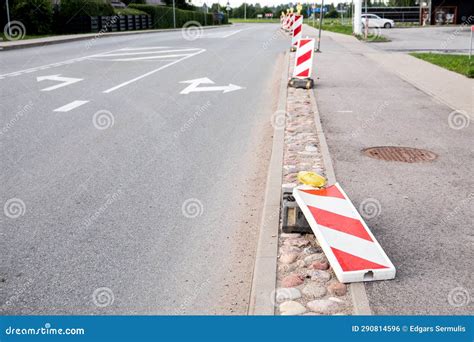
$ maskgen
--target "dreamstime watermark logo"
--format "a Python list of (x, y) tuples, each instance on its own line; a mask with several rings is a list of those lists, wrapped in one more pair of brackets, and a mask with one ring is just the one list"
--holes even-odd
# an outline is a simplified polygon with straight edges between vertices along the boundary
[(270, 295), (270, 301), (273, 306), (276, 307), (280, 304), (286, 301), (291, 300), (295, 297), (294, 296), (291, 288), (280, 288), (272, 291)]
[(12, 198), (8, 200), (7, 200), (4, 205), (4, 214), (8, 217), (14, 219), (19, 218), (19, 217), (24, 215), (26, 211), (26, 206), (24, 202), (21, 199), (17, 198)]
[(176, 138), (182, 133), (184, 133), (189, 130), (198, 118), (210, 108), (211, 104), (212, 103), (208, 100), (205, 104), (199, 107), (180, 129), (179, 131), (174, 133), (174, 137)]
[(187, 218), (195, 218), (202, 215), (204, 210), (204, 209), (203, 205), (201, 201), (195, 198), (190, 198), (186, 200), (185, 200), (182, 205), (182, 214)]
[(369, 219), (374, 218), (380, 215), (382, 209), (379, 201), (373, 198), (367, 198), (362, 201), (359, 207), (359, 211), (362, 216), (367, 219)]
[(382, 36), (382, 32), (381, 27), (369, 27), (368, 29), (367, 40), (368, 42), (372, 42), (376, 40), (380, 37)]
[(368, 118), (364, 120), (360, 126), (360, 127), (355, 130), (352, 131), (351, 135), (352, 139), (357, 137), (372, 125), (378, 118), (381, 114), (385, 113), (385, 111), (388, 106), (388, 102), (386, 101), (379, 106), (378, 107)]
[(20, 40), (24, 38), (26, 34), (26, 29), (23, 23), (19, 21), (11, 21), (9, 24), (7, 23), (4, 28), (4, 34), (7, 40), (11, 41), (15, 41)]
[(470, 15), (467, 19), (466, 17), (462, 17), (462, 22), (460, 26), (445, 40), (441, 46), (442, 49), (447, 49), (449, 42), (454, 41), (462, 32), (464, 28), (470, 25), (474, 22), (474, 16)]
[(9, 130), (15, 126), (15, 124), (33, 108), (33, 102), (30, 100), (27, 104), (22, 107), (16, 112), (14, 117), (3, 126), (0, 130), (0, 136), (6, 134)]
[(462, 287), (456, 287), (449, 292), (448, 297), (448, 302), (451, 306), (456, 307), (462, 307), (467, 305), (471, 302), (469, 291), (466, 289)]
[(100, 287), (93, 291), (92, 298), (94, 304), (98, 307), (103, 308), (113, 304), (113, 303), (115, 299), (113, 291), (109, 288), (105, 287)]
[(464, 207), (468, 205), (474, 198), (474, 192), (470, 192), (467, 197), (459, 201), (458, 200), (458, 205), (440, 220), (439, 222), (443, 224), (448, 224), (451, 220), (459, 215), (462, 215), (464, 211), (465, 213), (465, 209)]
[(115, 202), (120, 198), (123, 193), (122, 189), (118, 189), (117, 191), (110, 195), (106, 195), (106, 199), (105, 203), (98, 208), (94, 213), (94, 214), (84, 220), (84, 225), (85, 227), (89, 227), (95, 221)]
[(460, 130), (469, 126), (470, 122), (470, 118), (468, 114), (465, 111), (461, 110), (455, 110), (450, 113), (448, 117), (448, 123), (451, 129)]
[(282, 37), (286, 38), (286, 34), (283, 31), (279, 30), (278, 30), (267, 40), (264, 43), (263, 41), (262, 48), (263, 50), (267, 50), (270, 46), (278, 37)]
[(93, 124), (96, 129), (101, 130), (105, 130), (113, 126), (115, 121), (113, 114), (109, 111), (105, 110), (100, 110), (93, 115)]
[(183, 26), (181, 30), (182, 37), (186, 40), (191, 41), (197, 40), (198, 39), (202, 37), (203, 33), (203, 29), (201, 24), (197, 21), (187, 21)]
[(283, 129), (285, 128), (286, 118), (288, 117), (288, 113), (284, 110), (278, 110), (272, 115), (271, 120), (271, 124), (274, 128), (275, 129)]
[(96, 40), (100, 38), (106, 33), (109, 31), (109, 27), (110, 27), (116, 24), (117, 20), (120, 18), (117, 14), (109, 19), (101, 30), (91, 39), (87, 41), (85, 45), (85, 49), (90, 49), (94, 44)]

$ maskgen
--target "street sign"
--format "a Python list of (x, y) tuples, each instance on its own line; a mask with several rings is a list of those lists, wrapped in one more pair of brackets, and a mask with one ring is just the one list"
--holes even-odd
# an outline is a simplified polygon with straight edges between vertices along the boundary
[(265, 17), (270, 18), (274, 17), (273, 16), (273, 13), (265, 13)]
[(339, 281), (344, 283), (394, 279), (396, 271), (394, 266), (379, 244), (350, 200), (337, 182), (336, 184), (323, 189), (318, 189), (304, 185), (293, 188), (293, 195), (304, 214), (320, 245), (328, 259)]
[(237, 90), (243, 89), (245, 88), (232, 84), (225, 86), (213, 86), (199, 87), (200, 84), (214, 84), (215, 82), (206, 77), (204, 78), (195, 79), (179, 82), (181, 83), (190, 84), (186, 88), (181, 91), (180, 94), (188, 94), (192, 92), (209, 92), (216, 91), (226, 93), (231, 92)]

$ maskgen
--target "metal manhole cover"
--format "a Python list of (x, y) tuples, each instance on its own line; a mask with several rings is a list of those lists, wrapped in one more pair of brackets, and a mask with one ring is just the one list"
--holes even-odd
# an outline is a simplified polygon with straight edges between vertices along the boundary
[(437, 155), (431, 151), (420, 149), (407, 147), (387, 146), (383, 146), (379, 147), (373, 147), (362, 150), (363, 153), (368, 156), (375, 159), (390, 161), (396, 161), (410, 163), (432, 161), (436, 159)]

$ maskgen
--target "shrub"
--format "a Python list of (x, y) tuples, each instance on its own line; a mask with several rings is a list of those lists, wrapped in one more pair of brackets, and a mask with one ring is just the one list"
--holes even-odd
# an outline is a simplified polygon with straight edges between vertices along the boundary
[(60, 7), (60, 13), (62, 17), (68, 20), (72, 19), (76, 16), (113, 16), (115, 12), (111, 4), (102, 0), (62, 0)]
[[(173, 28), (173, 11), (171, 7), (161, 6), (147, 5), (131, 4), (129, 7), (137, 9), (145, 12), (152, 17), (153, 25), (154, 28)], [(190, 21), (196, 21), (203, 25), (210, 25), (214, 24), (213, 14), (206, 14), (202, 12), (195, 11), (191, 11), (176, 9), (176, 27), (182, 27), (186, 23)], [(227, 17), (224, 17), (223, 23), (227, 23)]]
[(50, 33), (51, 29), (53, 14), (51, 2), (50, 0), (21, 0), (15, 2), (12, 11), (12, 15), (11, 19), (22, 22), (26, 29), (26, 34), (45, 34)]

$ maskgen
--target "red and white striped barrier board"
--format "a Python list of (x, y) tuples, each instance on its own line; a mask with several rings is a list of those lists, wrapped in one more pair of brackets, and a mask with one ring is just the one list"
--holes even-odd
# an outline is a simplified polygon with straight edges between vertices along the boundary
[(317, 189), (304, 185), (293, 188), (293, 195), (312, 229), (328, 259), (339, 281), (343, 283), (393, 279), (396, 272), (395, 268), (381, 247), (350, 200), (337, 182), (335, 185), (322, 189)]
[(297, 47), (298, 40), (301, 38), (302, 34), (303, 16), (301, 15), (295, 15), (295, 17), (292, 29), (292, 47)]
[(295, 60), (295, 66), (293, 72), (293, 78), (298, 78), (305, 79), (311, 77), (314, 51), (315, 40), (311, 38), (303, 38), (298, 41)]
[(294, 18), (294, 14), (292, 13), (291, 12), (288, 16), (288, 21), (287, 21), (285, 29), (289, 31), (290, 30), (291, 30), (293, 23)]

